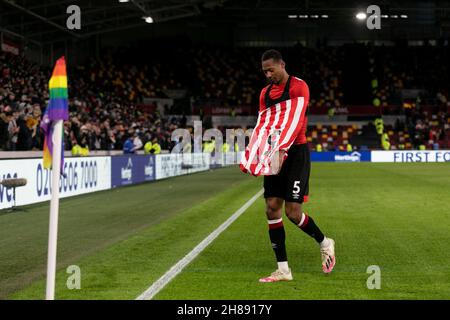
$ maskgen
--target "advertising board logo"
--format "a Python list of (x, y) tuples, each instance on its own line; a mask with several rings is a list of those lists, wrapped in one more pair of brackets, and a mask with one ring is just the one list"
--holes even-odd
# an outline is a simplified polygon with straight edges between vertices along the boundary
[(335, 155), (335, 161), (338, 162), (360, 162), (361, 160), (361, 155), (360, 153), (355, 151), (349, 155)]
[(145, 164), (144, 170), (146, 178), (153, 179), (154, 165), (154, 159), (153, 157), (149, 157), (149, 161), (146, 166)]
[(171, 157), (169, 156), (162, 156), (161, 161), (161, 168), (164, 173), (165, 176), (169, 176), (171, 174), (172, 170), (171, 161)]
[(124, 180), (128, 180), (129, 182), (132, 178), (132, 169), (133, 165), (132, 160), (133, 159), (129, 158), (126, 167), (122, 167), (121, 170), (121, 178)]

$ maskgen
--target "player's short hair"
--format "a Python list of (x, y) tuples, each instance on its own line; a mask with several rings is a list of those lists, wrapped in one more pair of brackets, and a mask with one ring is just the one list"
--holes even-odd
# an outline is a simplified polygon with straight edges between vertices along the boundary
[(272, 59), (277, 62), (282, 61), (282, 56), (280, 52), (274, 49), (270, 49), (270, 50), (265, 51), (262, 56), (262, 59), (260, 60), (265, 61), (271, 59)]

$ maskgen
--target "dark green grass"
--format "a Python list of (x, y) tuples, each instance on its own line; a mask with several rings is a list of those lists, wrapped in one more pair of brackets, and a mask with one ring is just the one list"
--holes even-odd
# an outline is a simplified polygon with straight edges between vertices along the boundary
[[(174, 223), (168, 225), (172, 230), (177, 223), (177, 217), (185, 214), (186, 210), (202, 203), (246, 181), (254, 180), (240, 173), (237, 168), (225, 168), (161, 181), (80, 196), (61, 200), (60, 207), (58, 249), (58, 266), (66, 280), (68, 275), (64, 272), (68, 265), (77, 264), (85, 257), (100, 255), (107, 248), (145, 230), (155, 226), (168, 219), (173, 219)], [(49, 202), (25, 207), (26, 211), (7, 213), (0, 211), (0, 300), (35, 281), (45, 278), (47, 257)], [(164, 246), (158, 241), (171, 241), (161, 235), (136, 253), (134, 251), (121, 253), (118, 261), (110, 261), (105, 269), (98, 267), (96, 283), (107, 288), (109, 283), (102, 284), (102, 280), (108, 273), (113, 274), (118, 267), (118, 272), (127, 271), (121, 264), (126, 262), (124, 256), (136, 254), (139, 260), (141, 251), (151, 253), (153, 249), (162, 251)], [(40, 288), (32, 298), (42, 298), (43, 294)], [(83, 279), (88, 272), (87, 268), (81, 270)], [(147, 285), (147, 279), (141, 279), (143, 286)], [(216, 218), (215, 212), (207, 212), (211, 216)], [(159, 233), (151, 231), (152, 236)], [(208, 216), (202, 216), (205, 221)]]
[[(266, 222), (263, 217), (264, 205), (261, 200), (251, 208), (158, 295), (154, 299), (450, 299), (450, 255), (445, 253), (445, 248), (450, 239), (450, 166), (443, 164), (410, 164), (406, 165), (386, 164), (314, 164), (311, 184), (311, 201), (305, 207), (325, 233), (336, 240), (337, 264), (332, 275), (324, 275), (321, 270), (319, 249), (314, 241), (285, 219), (288, 255), (295, 279), (291, 282), (261, 284), (257, 282), (259, 277), (267, 275), (275, 269), (274, 257), (269, 242)], [(381, 290), (368, 290), (366, 283), (369, 275), (366, 270), (371, 264), (381, 267)]]
[[(288, 255), (295, 281), (261, 285), (257, 280), (273, 271), (276, 265), (268, 237), (263, 198), (259, 200), (210, 245), (207, 249), (157, 295), (155, 299), (448, 299), (450, 295), (450, 256), (444, 252), (450, 237), (450, 166), (446, 164), (345, 164), (313, 163), (310, 191), (310, 202), (304, 207), (326, 234), (336, 240), (337, 266), (331, 275), (324, 275), (321, 270), (319, 249), (314, 241), (285, 219)], [(260, 189), (262, 180), (241, 175), (236, 167), (173, 179), (156, 183), (62, 200), (61, 208), (67, 208), (73, 200), (76, 204), (73, 213), (61, 218), (60, 257), (60, 269), (58, 273), (56, 297), (60, 299), (133, 299), (141, 293), (226, 219)], [(8, 223), (8, 237), (0, 237), (0, 255), (9, 259), (9, 269), (4, 269), (8, 264), (1, 260), (1, 284), (10, 284), (9, 299), (40, 299), (44, 297), (44, 285), (48, 205), (41, 207), (41, 219), (29, 219), (40, 207), (35, 206)], [(64, 286), (68, 276), (64, 269), (71, 264), (79, 265), (82, 273), (81, 290), (69, 290)], [(368, 290), (366, 284), (369, 275), (365, 272), (370, 264), (381, 267), (381, 290)], [(29, 255), (39, 247), (44, 249), (32, 259), (24, 255), (19, 257), (13, 253), (26, 249)], [(29, 273), (34, 270), (34, 279), (27, 278), (14, 266), (20, 266)], [(157, 206), (149, 206), (150, 194), (155, 199)], [(42, 237), (28, 237), (30, 233), (43, 233)], [(2, 224), (13, 215), (0, 216)], [(72, 239), (61, 248), (66, 236)], [(126, 194), (126, 197), (113, 196), (118, 192)], [(170, 186), (178, 191), (172, 197)], [(70, 244), (77, 248), (75, 255)], [(184, 186), (179, 190), (182, 181)]]

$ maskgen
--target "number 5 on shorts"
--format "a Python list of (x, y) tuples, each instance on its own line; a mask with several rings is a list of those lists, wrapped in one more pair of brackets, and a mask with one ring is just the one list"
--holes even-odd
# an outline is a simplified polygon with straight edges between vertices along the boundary
[(294, 181), (293, 194), (297, 194), (300, 193), (300, 181)]

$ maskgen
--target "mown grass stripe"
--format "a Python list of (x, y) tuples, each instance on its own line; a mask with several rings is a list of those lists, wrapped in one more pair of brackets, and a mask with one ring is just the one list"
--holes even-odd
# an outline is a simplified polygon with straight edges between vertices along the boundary
[(165, 274), (154, 283), (143, 293), (135, 300), (149, 300), (153, 298), (162, 288), (174, 278), (191, 262), (213, 241), (225, 230), (244, 212), (263, 194), (264, 190), (262, 189), (256, 194), (240, 208), (229, 218), (220, 226), (215, 230), (182, 259), (168, 270)]

